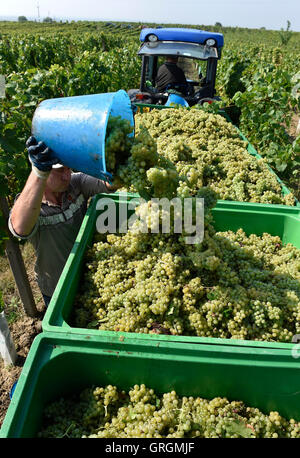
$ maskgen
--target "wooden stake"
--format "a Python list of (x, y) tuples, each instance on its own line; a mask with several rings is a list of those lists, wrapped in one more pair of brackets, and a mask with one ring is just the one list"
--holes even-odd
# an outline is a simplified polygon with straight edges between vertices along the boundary
[[(6, 253), (15, 281), (19, 294), (21, 300), (24, 308), (25, 314), (31, 317), (37, 317), (39, 313), (36, 306), (30, 284), (28, 278), (23, 259), (20, 249), (19, 244), (14, 236), (8, 231), (9, 239), (6, 241), (5, 248)], [(9, 213), (9, 209), (8, 204), (6, 198), (1, 196), (0, 199), (0, 207), (4, 218), (8, 223)]]

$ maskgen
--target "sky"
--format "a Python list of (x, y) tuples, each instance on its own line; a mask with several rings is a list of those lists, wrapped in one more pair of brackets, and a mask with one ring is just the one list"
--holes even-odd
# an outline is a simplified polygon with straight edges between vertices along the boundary
[(0, 0), (0, 18), (6, 17), (16, 17), (23, 15), (30, 19), (37, 19), (39, 14), (41, 20), (47, 16), (55, 19), (115, 21), (167, 23), (171, 24), (212, 25), (219, 21), (223, 26), (258, 28), (263, 27), (274, 30), (286, 29), (288, 19), (291, 24), (291, 30), (300, 32), (300, 0), (150, 0), (37, 0)]

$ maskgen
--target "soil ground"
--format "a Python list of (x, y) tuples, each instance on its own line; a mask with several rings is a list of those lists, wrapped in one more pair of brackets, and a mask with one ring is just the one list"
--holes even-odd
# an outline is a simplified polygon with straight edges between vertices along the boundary
[(13, 385), (18, 379), (32, 343), (37, 334), (41, 331), (41, 321), (45, 308), (39, 289), (34, 279), (34, 267), (35, 257), (33, 249), (29, 243), (21, 247), (22, 254), (38, 312), (40, 316), (36, 318), (31, 318), (26, 315), (22, 307), (17, 290), (9, 264), (5, 256), (0, 258), (0, 288), (3, 296), (5, 316), (7, 320), (16, 351), (17, 357), (15, 365), (5, 365), (3, 359), (0, 357), (0, 428), (2, 424), (10, 402), (10, 392)]

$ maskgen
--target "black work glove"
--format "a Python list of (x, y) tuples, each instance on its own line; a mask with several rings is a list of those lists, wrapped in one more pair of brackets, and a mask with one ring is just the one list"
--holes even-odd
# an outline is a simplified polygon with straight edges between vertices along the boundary
[(30, 136), (26, 142), (26, 145), (28, 152), (29, 159), (32, 165), (32, 170), (39, 178), (43, 179), (47, 179), (49, 175), (53, 165), (58, 163), (59, 161), (55, 156), (54, 158), (53, 152), (50, 148), (46, 146), (44, 142), (38, 142), (34, 136)]

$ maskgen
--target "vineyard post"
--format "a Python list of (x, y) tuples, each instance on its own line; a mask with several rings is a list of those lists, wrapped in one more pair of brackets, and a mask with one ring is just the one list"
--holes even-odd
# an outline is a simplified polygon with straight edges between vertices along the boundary
[[(24, 263), (20, 249), (18, 243), (9, 231), (9, 238), (6, 242), (5, 247), (6, 254), (9, 261), (10, 267), (12, 271), (23, 306), (25, 312), (28, 316), (32, 317), (36, 317), (39, 313), (36, 307), (31, 287), (28, 278)], [(9, 215), (9, 209), (8, 204), (6, 198), (1, 196), (0, 199), (0, 207), (3, 215), (6, 221), (8, 221)]]

